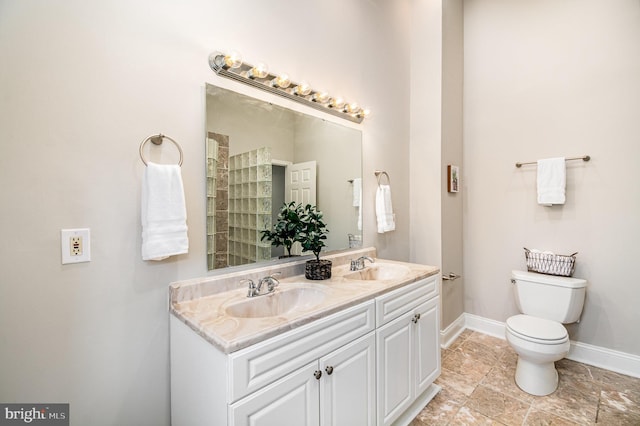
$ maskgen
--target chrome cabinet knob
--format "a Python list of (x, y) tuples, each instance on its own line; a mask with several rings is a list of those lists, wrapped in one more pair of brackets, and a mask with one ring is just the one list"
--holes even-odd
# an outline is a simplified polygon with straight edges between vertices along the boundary
[(333, 372), (334, 368), (331, 366), (327, 366), (325, 369), (326, 373), (329, 375), (331, 375)]

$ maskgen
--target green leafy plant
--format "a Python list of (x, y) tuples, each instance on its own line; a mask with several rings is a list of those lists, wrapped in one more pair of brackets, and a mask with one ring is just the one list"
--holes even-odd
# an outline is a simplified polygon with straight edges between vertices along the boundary
[(317, 207), (309, 204), (304, 207), (304, 212), (301, 218), (301, 228), (297, 239), (301, 244), (304, 251), (311, 251), (316, 256), (316, 260), (319, 261), (320, 252), (325, 245), (325, 241), (327, 237), (328, 230), (323, 220), (323, 213), (315, 208)]
[(304, 213), (303, 205), (291, 202), (288, 204), (284, 203), (280, 210), (277, 220), (272, 230), (266, 229), (262, 231), (261, 241), (267, 240), (271, 241), (271, 245), (276, 247), (283, 246), (287, 249), (287, 256), (291, 257), (291, 249), (294, 242), (298, 241), (299, 233), (302, 228), (302, 224), (301, 219)]

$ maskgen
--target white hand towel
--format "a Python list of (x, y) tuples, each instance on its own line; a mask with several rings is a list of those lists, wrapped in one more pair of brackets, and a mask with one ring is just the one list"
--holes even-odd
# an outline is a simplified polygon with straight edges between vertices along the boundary
[(188, 253), (188, 244), (185, 200), (180, 165), (161, 165), (149, 162), (143, 175), (142, 184), (141, 210), (142, 232), (142, 260), (161, 260), (173, 255)]
[(395, 224), (393, 210), (392, 206), (390, 186), (388, 185), (379, 185), (376, 194), (376, 212), (378, 233), (389, 232), (395, 230)]
[(538, 160), (537, 165), (537, 197), (539, 205), (549, 206), (556, 204), (565, 204), (565, 198), (566, 178), (565, 157), (558, 157), (548, 159)]
[(353, 187), (353, 200), (352, 205), (357, 208), (357, 213), (358, 217), (357, 222), (357, 229), (362, 230), (362, 178), (354, 178), (352, 183)]
[(352, 183), (353, 189), (353, 207), (357, 207), (361, 206), (361, 200), (362, 182), (361, 178), (354, 178)]

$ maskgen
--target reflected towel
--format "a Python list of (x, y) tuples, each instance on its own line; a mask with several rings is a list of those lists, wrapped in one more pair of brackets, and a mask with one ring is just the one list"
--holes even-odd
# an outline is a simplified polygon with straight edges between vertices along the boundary
[(383, 233), (395, 230), (395, 220), (393, 212), (391, 197), (390, 186), (388, 185), (379, 185), (376, 194), (376, 205), (377, 227), (378, 233)]
[(353, 198), (352, 205), (357, 208), (357, 229), (362, 230), (362, 178), (354, 178), (352, 183), (353, 187)]
[(538, 160), (537, 165), (537, 200), (540, 205), (549, 206), (556, 204), (565, 204), (566, 173), (565, 162), (565, 157), (558, 157), (548, 159)]
[(188, 243), (185, 200), (180, 165), (161, 165), (149, 162), (144, 172), (142, 182), (141, 210), (142, 232), (142, 260), (161, 260), (173, 255), (188, 253)]

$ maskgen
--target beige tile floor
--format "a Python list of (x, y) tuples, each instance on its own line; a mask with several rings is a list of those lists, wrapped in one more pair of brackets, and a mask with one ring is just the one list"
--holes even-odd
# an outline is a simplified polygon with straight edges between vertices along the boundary
[(410, 426), (441, 425), (552, 425), (565, 426), (598, 424), (607, 426), (640, 425), (640, 379), (635, 378), (565, 359), (555, 363), (560, 377), (558, 389), (553, 393), (544, 397), (532, 396), (520, 390), (514, 382), (517, 355), (504, 340), (466, 329), (448, 349), (442, 350), (442, 372), (436, 383), (442, 387), (441, 391), (412, 422)]

